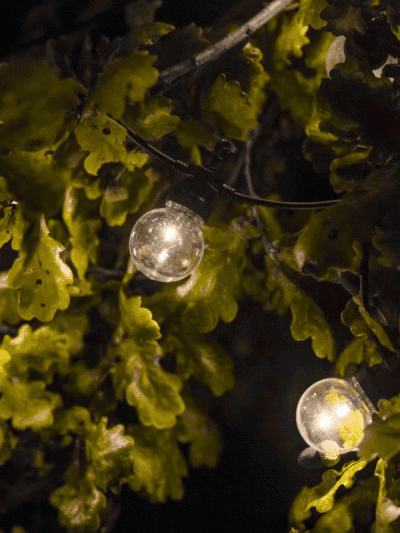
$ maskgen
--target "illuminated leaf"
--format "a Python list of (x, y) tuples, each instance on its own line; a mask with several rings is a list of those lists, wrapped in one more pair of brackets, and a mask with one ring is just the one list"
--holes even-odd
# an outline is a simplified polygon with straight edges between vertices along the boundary
[(180, 417), (176, 427), (178, 442), (190, 443), (190, 449), (189, 456), (191, 465), (195, 467), (205, 466), (212, 467), (216, 465), (221, 451), (221, 445), (217, 429), (215, 425), (209, 417), (197, 406), (193, 400), (186, 396), (184, 398), (186, 406), (184, 413)]
[(126, 123), (139, 135), (144, 138), (153, 138), (158, 139), (174, 130), (181, 121), (179, 116), (175, 115), (171, 115), (172, 104), (171, 99), (164, 96), (155, 96), (144, 99), (144, 101), (139, 103), (128, 112), (129, 119)]
[(111, 182), (106, 189), (100, 207), (100, 215), (105, 218), (108, 225), (113, 226), (120, 226), (125, 223), (127, 215), (136, 213), (142, 205), (144, 201), (148, 197), (154, 186), (154, 183), (158, 178), (157, 174), (149, 168), (144, 171), (139, 168), (135, 168), (133, 172), (123, 168), (117, 183)]
[(101, 221), (98, 216), (98, 202), (89, 200), (85, 196), (82, 190), (70, 187), (66, 193), (63, 209), (63, 219), (69, 231), (72, 248), (71, 253), (71, 260), (77, 270), (78, 275), (80, 279), (85, 279), (85, 274), (90, 261), (92, 264), (97, 262), (98, 249), (100, 242), (97, 233), (101, 227)]
[(48, 230), (42, 218), (40, 224), (36, 244), (33, 252), (30, 251), (32, 244), (25, 240), (19, 258), (14, 263), (8, 274), (8, 283), (9, 287), (18, 291), (18, 311), (22, 318), (29, 320), (35, 317), (44, 322), (50, 321), (58, 309), (64, 310), (69, 306), (70, 298), (65, 286), (73, 282), (73, 275), (69, 267), (63, 262), (59, 256), (62, 246), (48, 235)]
[(269, 78), (261, 63), (263, 53), (248, 42), (243, 49), (242, 53), (250, 75), (247, 80), (242, 80), (242, 84), (246, 83), (246, 93), (242, 88), (240, 81), (227, 81), (224, 73), (219, 75), (208, 90), (202, 103), (203, 114), (221, 128), (226, 136), (241, 141), (246, 140), (249, 130), (254, 130), (258, 126), (257, 118), (261, 111), (266, 97), (264, 89)]
[(192, 376), (197, 380), (210, 388), (215, 396), (220, 396), (229, 390), (233, 388), (235, 382), (233, 372), (233, 361), (231, 358), (220, 345), (203, 337), (195, 336), (189, 336), (181, 337), (177, 328), (168, 331), (168, 336), (165, 345), (165, 351), (173, 353), (176, 357), (176, 370), (178, 375), (185, 381)]
[(326, 21), (320, 19), (320, 15), (323, 9), (328, 6), (327, 0), (301, 0), (299, 8), (297, 14), (297, 18), (300, 24), (305, 26), (310, 25), (315, 29), (319, 30), (326, 25)]
[(278, 312), (283, 314), (290, 307), (292, 315), (292, 322), (290, 327), (293, 338), (299, 341), (303, 341), (311, 337), (313, 350), (320, 359), (325, 357), (332, 362), (335, 358), (336, 354), (336, 349), (334, 339), (330, 328), (321, 310), (310, 297), (302, 289), (286, 276), (270, 257), (265, 258), (268, 273), (267, 288), (272, 294), (272, 305)]
[(61, 80), (58, 76), (56, 69), (48, 64), (46, 60), (40, 59), (22, 58), (0, 66), (0, 115), (2, 122), (0, 126), (0, 144), (1, 150), (40, 150), (57, 141), (72, 124), (74, 119), (71, 110), (79, 104), (78, 92), (84, 92), (84, 88), (72, 77)]
[(4, 465), (8, 460), (11, 456), (18, 443), (18, 439), (12, 432), (8, 426), (7, 423), (0, 419), (0, 466)]
[(364, 429), (365, 436), (359, 447), (358, 456), (365, 458), (370, 461), (378, 456), (385, 460), (389, 460), (400, 452), (400, 414), (396, 413), (383, 420), (373, 415), (373, 422)]
[(334, 502), (334, 496), (338, 488), (343, 485), (347, 488), (352, 487), (355, 481), (355, 474), (367, 465), (367, 462), (364, 458), (359, 460), (350, 462), (345, 464), (340, 472), (333, 470), (326, 471), (322, 476), (322, 482), (317, 486), (309, 490), (308, 501), (305, 511), (309, 510), (311, 507), (315, 507), (318, 512), (324, 513), (332, 509)]
[(308, 27), (307, 24), (303, 24), (304, 14), (302, 8), (300, 8), (299, 12), (292, 15), (290, 19), (284, 17), (279, 35), (274, 43), (274, 53), (273, 57), (276, 68), (281, 68), (285, 65), (291, 65), (290, 56), (301, 57), (303, 54), (302, 48), (311, 41), (309, 39), (306, 35)]
[(98, 487), (104, 491), (111, 485), (119, 484), (120, 478), (133, 474), (133, 463), (131, 457), (134, 446), (134, 439), (130, 436), (124, 435), (124, 426), (120, 424), (110, 429), (106, 429), (107, 423), (107, 417), (102, 417), (98, 424), (92, 427), (85, 440), (87, 458), (91, 463), (95, 476), (95, 482)]
[(114, 347), (117, 355), (122, 359), (112, 370), (114, 387), (117, 393), (117, 399), (123, 399), (126, 395), (126, 401), (137, 408), (139, 419), (144, 426), (152, 425), (159, 429), (169, 428), (175, 425), (177, 416), (184, 411), (185, 406), (179, 392), (183, 385), (181, 380), (177, 375), (164, 371), (159, 363), (160, 347), (155, 341), (147, 342), (141, 347), (133, 339), (125, 339)]
[(114, 122), (105, 115), (98, 113), (94, 113), (86, 119), (82, 121), (76, 126), (75, 131), (76, 137), (82, 149), (89, 151), (90, 153), (86, 158), (84, 164), (86, 171), (91, 174), (96, 175), (103, 164), (112, 162), (115, 163), (123, 163), (131, 172), (136, 167), (142, 167), (147, 159), (147, 154), (133, 151), (128, 152), (125, 142), (127, 135), (126, 129)]
[(309, 221), (303, 228), (294, 248), (294, 252), (297, 264), (301, 270), (305, 268), (320, 279), (336, 279), (336, 270), (350, 270), (357, 274), (361, 261), (361, 243), (370, 241), (375, 231), (375, 226), (380, 213), (393, 203), (393, 199), (397, 198), (399, 183), (397, 177), (398, 163), (394, 163), (372, 172), (350, 192), (345, 195), (338, 203), (312, 215)]
[(187, 464), (171, 430), (159, 431), (152, 427), (148, 428), (138, 426), (134, 426), (127, 431), (133, 436), (135, 443), (131, 455), (134, 462), (134, 475), (127, 478), (127, 482), (130, 488), (135, 491), (144, 490), (148, 495), (151, 502), (165, 502), (167, 498), (178, 500), (183, 498), (184, 492), (182, 478), (188, 474)]
[(0, 383), (0, 389), (2, 393), (0, 401), (0, 418), (4, 420), (12, 419), (12, 424), (15, 429), (22, 430), (29, 428), (35, 431), (52, 425), (54, 420), (53, 413), (54, 409), (62, 405), (61, 395), (45, 390), (45, 383), (41, 381), (33, 381), (28, 383), (23, 381), (10, 381), (6, 379)]
[(103, 71), (99, 76), (96, 86), (92, 89), (87, 106), (90, 108), (96, 104), (101, 112), (105, 114), (109, 113), (116, 118), (121, 118), (124, 113), (127, 99), (133, 102), (140, 102), (144, 100), (147, 90), (157, 82), (158, 76), (158, 71), (153, 67), (156, 57), (143, 50), (133, 50), (124, 57), (110, 59), (107, 63)]
[(107, 501), (104, 493), (96, 488), (94, 480), (94, 473), (85, 476), (72, 478), (65, 484), (53, 491), (50, 497), (50, 503), (59, 510), (58, 517), (61, 526), (65, 526), (71, 531), (79, 533), (83, 531), (92, 532), (96, 532), (100, 526), (101, 520), (100, 516), (107, 506)]
[(141, 306), (141, 296), (127, 298), (121, 289), (119, 293), (119, 309), (121, 317), (121, 324), (126, 332), (137, 344), (142, 345), (147, 342), (152, 341), (161, 337), (160, 328), (156, 321), (153, 320), (151, 311)]
[(11, 361), (7, 364), (7, 370), (10, 375), (16, 375), (26, 380), (33, 374), (40, 375), (40, 379), (47, 384), (52, 383), (55, 371), (62, 375), (67, 372), (69, 361), (69, 356), (67, 340), (67, 335), (63, 334), (49, 326), (43, 326), (33, 331), (30, 325), (24, 324), (19, 328), (18, 335), (13, 338), (8, 335), (4, 336), (1, 347), (9, 353), (11, 357)]

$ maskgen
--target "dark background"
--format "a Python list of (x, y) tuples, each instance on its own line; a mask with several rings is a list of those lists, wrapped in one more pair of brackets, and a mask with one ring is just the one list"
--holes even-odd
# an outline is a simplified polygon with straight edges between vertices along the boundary
[[(313, 486), (320, 482), (323, 470), (308, 471), (298, 465), (297, 456), (306, 446), (299, 434), (295, 422), (295, 414), (297, 403), (303, 391), (311, 384), (330, 375), (333, 367), (328, 361), (316, 359), (309, 341), (300, 343), (293, 340), (290, 333), (290, 316), (280, 317), (272, 313), (265, 313), (260, 305), (251, 301), (243, 301), (235, 322), (228, 324), (220, 323), (211, 336), (218, 339), (235, 360), (237, 381), (235, 389), (214, 402), (211, 414), (219, 426), (224, 447), (218, 466), (213, 469), (192, 469), (185, 481), (185, 498), (178, 502), (170, 501), (165, 504), (151, 504), (124, 486), (122, 492), (122, 510), (114, 531), (144, 531), (148, 533), (170, 531), (177, 533), (200, 533), (216, 527), (218, 531), (241, 532), (263, 532), (284, 533), (289, 531), (288, 513), (291, 502), (303, 485)], [(8, 15), (1, 18), (1, 48), (2, 58), (16, 50), (23, 51), (28, 42), (40, 43), (49, 36), (55, 36), (75, 30), (76, 14), (82, 11), (82, 2), (67, 1), (39, 2), (2, 0), (2, 11)], [(155, 19), (183, 27), (191, 22), (204, 27), (226, 20), (246, 21), (263, 7), (255, 0), (233, 2), (225, 0), (190, 1), (184, 0), (165, 0)], [(113, 37), (126, 33), (129, 29), (124, 22), (124, 7), (127, 1), (99, 0), (87, 3), (89, 10), (88, 19), (98, 16), (90, 27), (92, 34)], [(340, 329), (340, 314), (349, 296), (340, 288), (322, 284), (316, 297), (330, 320)], [(23, 512), (1, 518), (6, 532), (14, 522), (23, 524)], [(303, 161), (304, 168), (298, 168), (298, 181), (310, 179), (311, 165)], [(301, 139), (290, 147), (295, 161), (301, 161)], [(48, 531), (57, 514), (50, 511)], [(52, 5), (57, 7), (57, 18), (52, 11)], [(26, 20), (37, 21), (29, 26)], [(301, 200), (308, 200), (303, 193)], [(314, 188), (312, 196), (318, 194)]]

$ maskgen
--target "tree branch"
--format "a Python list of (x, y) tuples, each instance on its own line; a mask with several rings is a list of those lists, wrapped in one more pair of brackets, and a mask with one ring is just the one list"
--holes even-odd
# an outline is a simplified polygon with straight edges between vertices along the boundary
[(158, 81), (156, 86), (169, 86), (177, 79), (216, 60), (239, 43), (243, 41), (255, 32), (276, 15), (294, 1), (292, 0), (275, 0), (267, 6), (251, 19), (235, 31), (226, 36), (225, 38), (204, 50), (198, 54), (185, 60), (178, 64), (164, 70), (160, 72)]

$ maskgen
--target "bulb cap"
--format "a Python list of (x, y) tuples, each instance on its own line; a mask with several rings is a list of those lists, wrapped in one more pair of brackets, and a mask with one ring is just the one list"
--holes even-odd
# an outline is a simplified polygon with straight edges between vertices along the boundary
[(379, 399), (383, 398), (388, 399), (400, 393), (400, 384), (399, 380), (400, 364), (399, 358), (393, 353), (387, 353), (385, 357), (384, 361), (378, 365), (371, 367), (362, 367), (354, 373), (351, 377), (356, 379), (370, 401), (376, 406)]
[(200, 182), (198, 178), (189, 177), (171, 189), (165, 201), (173, 201), (191, 210), (199, 216), (206, 222), (210, 215), (213, 207), (212, 204), (217, 194), (211, 187), (204, 183)]

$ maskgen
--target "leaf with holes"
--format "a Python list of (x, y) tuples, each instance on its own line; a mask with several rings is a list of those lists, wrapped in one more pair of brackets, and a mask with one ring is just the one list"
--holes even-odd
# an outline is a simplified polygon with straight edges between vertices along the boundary
[(71, 270), (61, 259), (59, 255), (63, 247), (48, 235), (48, 230), (42, 217), (38, 230), (38, 234), (32, 237), (36, 241), (32, 252), (32, 243), (25, 238), (19, 258), (14, 263), (8, 274), (8, 286), (18, 292), (18, 311), (22, 318), (29, 320), (36, 318), (44, 322), (52, 320), (57, 309), (65, 310), (71, 301), (66, 286), (73, 283), (73, 275)]
[(84, 162), (85, 170), (90, 174), (97, 175), (101, 166), (106, 163), (123, 163), (128, 169), (132, 171), (137, 167), (142, 167), (147, 160), (147, 154), (134, 151), (129, 151), (126, 145), (127, 133), (125, 128), (111, 120), (105, 115), (98, 112), (92, 112), (87, 118), (79, 123), (75, 128), (76, 137), (81, 148), (90, 152)]

